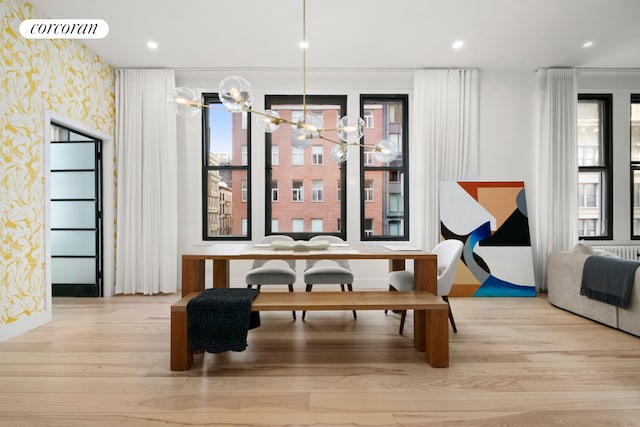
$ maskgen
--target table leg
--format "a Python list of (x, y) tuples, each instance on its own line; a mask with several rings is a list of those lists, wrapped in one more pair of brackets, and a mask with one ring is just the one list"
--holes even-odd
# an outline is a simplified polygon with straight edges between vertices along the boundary
[(405, 259), (390, 259), (389, 262), (389, 271), (400, 271), (405, 269)]
[(449, 367), (449, 343), (448, 310), (430, 310), (425, 313), (425, 323), (426, 357), (427, 361), (432, 367), (439, 368)]
[(230, 281), (230, 267), (228, 259), (213, 259), (213, 288), (228, 288)]
[(205, 289), (205, 260), (203, 259), (185, 258), (183, 255), (182, 262), (182, 297), (192, 292), (199, 292)]
[[(414, 287), (415, 291), (427, 291), (437, 296), (437, 262), (436, 258), (425, 258), (423, 259), (414, 259)], [(425, 351), (427, 346), (425, 341), (426, 333), (425, 329), (426, 319), (424, 311), (414, 311), (414, 346), (419, 351)]]

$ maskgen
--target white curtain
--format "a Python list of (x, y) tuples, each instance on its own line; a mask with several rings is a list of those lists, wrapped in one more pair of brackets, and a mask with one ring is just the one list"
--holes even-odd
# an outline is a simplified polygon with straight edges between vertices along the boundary
[(117, 149), (116, 168), (117, 192), (116, 279), (115, 294), (141, 294), (173, 293), (177, 291), (177, 144), (175, 115), (167, 108), (166, 96), (175, 85), (175, 74), (173, 70), (120, 69), (116, 71), (116, 137)]
[(577, 222), (577, 188), (578, 172), (577, 159), (576, 120), (577, 98), (575, 69), (541, 69), (536, 72), (537, 115), (536, 120), (536, 147), (535, 178), (536, 194), (534, 199), (536, 203), (533, 238), (534, 261), (537, 286), (539, 290), (546, 290), (545, 276), (547, 255), (554, 250), (568, 250), (578, 241)]
[(430, 69), (415, 71), (411, 140), (409, 156), (410, 161), (411, 189), (410, 193), (412, 221), (412, 242), (422, 249), (431, 250), (440, 239), (440, 226), (438, 196), (439, 182), (447, 180), (468, 180), (477, 178), (478, 170), (478, 108), (479, 94), (478, 71), (474, 69)]

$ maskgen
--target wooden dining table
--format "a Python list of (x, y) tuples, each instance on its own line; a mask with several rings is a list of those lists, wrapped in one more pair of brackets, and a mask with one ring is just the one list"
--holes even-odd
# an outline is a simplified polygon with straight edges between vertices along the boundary
[[(218, 288), (230, 287), (230, 262), (238, 260), (272, 259), (291, 260), (329, 259), (334, 260), (388, 260), (390, 271), (403, 270), (407, 260), (413, 260), (414, 290), (437, 295), (437, 255), (401, 245), (385, 244), (348, 244), (344, 246), (333, 246), (320, 250), (275, 250), (267, 246), (233, 243), (220, 243), (200, 248), (196, 251), (187, 252), (182, 254), (182, 293), (183, 297), (193, 292), (198, 292), (206, 289), (206, 261), (213, 262), (213, 282), (211, 287)], [(414, 313), (414, 347), (420, 351), (425, 351), (425, 312), (417, 310)]]

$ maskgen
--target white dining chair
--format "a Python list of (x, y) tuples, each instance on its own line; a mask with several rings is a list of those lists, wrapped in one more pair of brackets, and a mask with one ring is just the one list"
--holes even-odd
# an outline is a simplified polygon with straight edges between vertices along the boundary
[[(258, 259), (253, 261), (252, 267), (247, 273), (245, 277), (247, 288), (253, 288), (255, 285), (259, 291), (262, 285), (288, 285), (289, 292), (294, 292), (293, 284), (295, 283), (296, 279), (295, 260), (280, 260)], [(275, 241), (287, 241), (294, 242), (293, 238), (283, 235), (266, 236), (259, 240), (257, 244), (270, 244)], [(292, 310), (293, 319), (296, 320), (296, 312)]]
[[(306, 285), (306, 292), (312, 291), (313, 285), (339, 284), (342, 291), (345, 292), (345, 284), (348, 291), (352, 291), (353, 275), (348, 260), (344, 259), (332, 260), (307, 260), (304, 275), (304, 281)], [(331, 244), (344, 244), (344, 240), (336, 236), (327, 235), (325, 236), (314, 236), (308, 241), (312, 242), (322, 240), (328, 241)], [(307, 312), (303, 310), (302, 319), (304, 320)], [(354, 319), (357, 318), (356, 310), (353, 310)]]
[[(442, 297), (448, 306), (449, 319), (454, 333), (457, 333), (457, 329), (450, 305), (448, 296), (453, 284), (457, 267), (463, 248), (463, 243), (455, 239), (449, 239), (439, 242), (431, 252), (437, 255), (437, 295)], [(414, 291), (414, 276), (412, 271), (404, 270), (389, 272), (389, 291)], [(401, 317), (399, 333), (402, 334), (406, 317), (406, 309), (401, 312)]]

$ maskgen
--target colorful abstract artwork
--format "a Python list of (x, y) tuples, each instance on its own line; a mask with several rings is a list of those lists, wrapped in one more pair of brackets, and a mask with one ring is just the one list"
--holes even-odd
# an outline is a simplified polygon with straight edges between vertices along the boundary
[(521, 297), (531, 297), (536, 295), (533, 267), (533, 261), (525, 194), (524, 182), (441, 182), (439, 190), (440, 217), (442, 239), (460, 239), (465, 245), (450, 296)]

